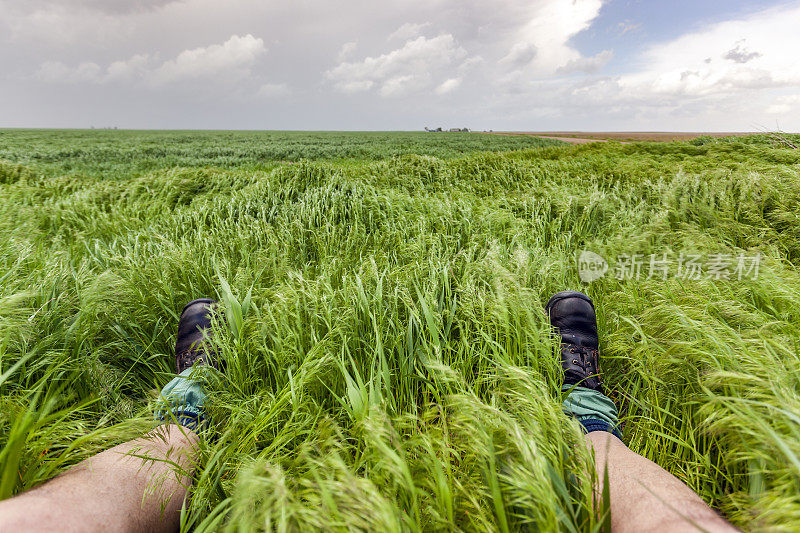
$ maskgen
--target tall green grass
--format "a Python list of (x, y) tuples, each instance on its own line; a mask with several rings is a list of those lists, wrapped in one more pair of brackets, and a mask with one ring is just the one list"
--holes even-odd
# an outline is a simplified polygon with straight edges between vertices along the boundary
[[(120, 162), (118, 176), (102, 160), (67, 169), (69, 157), (37, 162), (19, 147), (0, 172), (0, 498), (36, 485), (91, 454), (148, 429), (158, 391), (170, 379), (177, 314), (187, 300), (204, 295), (219, 298), (228, 310), (228, 326), (217, 339), (229, 366), (211, 384), (214, 440), (204, 441), (193, 491), (182, 518), (184, 529), (371, 530), (598, 530), (606, 520), (593, 496), (580, 429), (560, 412), (560, 366), (541, 305), (555, 291), (574, 288), (591, 294), (598, 308), (606, 382), (622, 413), (626, 444), (678, 476), (737, 525), (749, 530), (796, 530), (800, 522), (800, 159), (796, 152), (736, 139), (695, 145), (687, 143), (540, 147), (503, 153), (400, 155), (332, 160), (312, 148), (298, 164), (237, 165), (236, 142), (219, 148), (235, 152), (230, 164), (174, 165), (174, 159)], [(625, 253), (762, 253), (759, 277), (739, 280), (615, 279), (612, 274), (589, 285), (579, 282), (575, 258), (585, 248), (612, 258)], [(68, 136), (50, 149), (71, 154)]]

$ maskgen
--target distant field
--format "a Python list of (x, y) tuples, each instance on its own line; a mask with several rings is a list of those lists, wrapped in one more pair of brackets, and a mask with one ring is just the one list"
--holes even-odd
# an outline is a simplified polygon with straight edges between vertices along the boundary
[(587, 139), (625, 141), (633, 142), (638, 141), (658, 141), (662, 142), (690, 140), (702, 136), (707, 136), (715, 138), (732, 137), (740, 137), (752, 135), (762, 135), (757, 132), (591, 132), (569, 131), (552, 131), (550, 132), (495, 132), (504, 134), (523, 135), (528, 135), (547, 138)]
[[(561, 413), (561, 369), (542, 305), (556, 290), (587, 291), (597, 304), (606, 385), (622, 416), (625, 444), (674, 473), (741, 529), (763, 531), (800, 530), (800, 151), (778, 147), (766, 136), (716, 139), (705, 135), (689, 142), (567, 145), (526, 136), (406, 133), (38, 131), (3, 129), (0, 133), (0, 500), (33, 487), (90, 455), (151, 429), (157, 393), (172, 377), (177, 314), (189, 299), (208, 295), (222, 300), (229, 318), (216, 340), (228, 369), (208, 382), (213, 438), (204, 440), (183, 522), (183, 531), (600, 531), (604, 518), (592, 489), (591, 464), (579, 427)], [(608, 259), (608, 274), (590, 284), (580, 281), (576, 259), (583, 249)], [(702, 266), (698, 276), (686, 276), (686, 257)], [(664, 277), (650, 265), (669, 257)]]
[(11, 160), (58, 172), (81, 172), (106, 175), (132, 175), (170, 166), (265, 169), (304, 159), (350, 161), (378, 160), (409, 154), (451, 158), (478, 151), (503, 151), (554, 145), (558, 142), (530, 137), (494, 137), (464, 133), (389, 132), (299, 132), (257, 131), (158, 131), (136, 130), (0, 130), (0, 160)]

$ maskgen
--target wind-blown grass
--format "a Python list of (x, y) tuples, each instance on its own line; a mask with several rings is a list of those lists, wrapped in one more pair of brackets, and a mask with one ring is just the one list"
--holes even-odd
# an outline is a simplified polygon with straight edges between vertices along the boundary
[[(800, 519), (800, 158), (794, 151), (734, 139), (695, 145), (687, 143), (542, 147), (502, 153), (381, 155), (326, 157), (314, 146), (298, 164), (257, 164), (232, 148), (230, 163), (200, 162), (176, 167), (173, 159), (105, 163), (105, 156), (67, 168), (66, 157), (45, 161), (6, 146), (0, 169), (0, 498), (34, 486), (79, 460), (152, 427), (152, 405), (173, 371), (172, 349), (179, 309), (189, 299), (209, 295), (225, 302), (229, 326), (217, 337), (228, 371), (211, 380), (214, 438), (203, 442), (201, 465), (182, 521), (185, 529), (554, 530), (593, 531), (604, 522), (593, 498), (580, 429), (560, 412), (560, 369), (541, 303), (563, 288), (585, 290), (598, 306), (606, 381), (623, 417), (626, 444), (684, 480), (708, 502), (745, 530), (797, 529)], [(615, 279), (613, 272), (588, 286), (579, 280), (575, 257), (584, 248), (612, 258), (622, 254), (762, 254), (759, 276), (740, 279)], [(72, 153), (68, 138), (51, 152)]]

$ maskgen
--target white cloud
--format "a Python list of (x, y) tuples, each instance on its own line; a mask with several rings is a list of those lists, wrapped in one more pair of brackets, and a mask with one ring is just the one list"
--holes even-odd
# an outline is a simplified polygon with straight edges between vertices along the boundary
[(122, 81), (140, 79), (147, 76), (153, 62), (152, 58), (147, 54), (137, 54), (126, 60), (113, 61), (107, 68), (104, 81)]
[(366, 91), (375, 86), (375, 82), (371, 80), (345, 80), (337, 82), (336, 86), (342, 93), (349, 94)]
[[(560, 68), (582, 57), (580, 53), (570, 45), (570, 39), (578, 33), (588, 28), (599, 13), (602, 4), (601, 0), (579, 0), (573, 1), (549, 0), (535, 3), (528, 3), (529, 7), (526, 17), (520, 20), (520, 25), (511, 35), (512, 44), (506, 57), (524, 58), (523, 51), (527, 51), (530, 61), (520, 69), (528, 76), (542, 78), (551, 76)], [(532, 50), (537, 53), (531, 55)]]
[(420, 81), (415, 75), (399, 75), (390, 78), (383, 82), (380, 89), (381, 96), (388, 97), (393, 97), (402, 96), (420, 87)]
[(788, 95), (777, 97), (770, 106), (766, 109), (766, 113), (770, 114), (783, 115), (793, 111), (800, 107), (800, 94), (795, 94), (793, 95)]
[(92, 62), (85, 62), (81, 63), (75, 67), (70, 67), (58, 61), (47, 61), (41, 65), (35, 75), (35, 77), (43, 81), (50, 82), (76, 83), (87, 82), (96, 82), (102, 79), (103, 74), (100, 66)]
[(326, 72), (325, 76), (339, 90), (346, 93), (365, 91), (377, 86), (381, 95), (387, 97), (401, 96), (430, 87), (440, 71), (453, 66), (466, 55), (465, 50), (458, 45), (451, 34), (443, 34), (430, 39), (423, 36), (406, 42), (402, 47), (376, 57), (368, 57), (358, 62), (344, 62)]
[(38, 79), (52, 83), (76, 83), (80, 82), (101, 83), (129, 81), (137, 81), (152, 87), (156, 87), (199, 78), (214, 78), (227, 82), (235, 81), (249, 75), (257, 58), (266, 52), (263, 40), (249, 34), (242, 36), (233, 35), (223, 43), (183, 51), (174, 58), (160, 63), (158, 57), (145, 54), (137, 54), (126, 60), (113, 61), (105, 69), (92, 62), (84, 62), (75, 67), (70, 67), (60, 62), (49, 61), (42, 64), (36, 74)]
[(538, 52), (536, 46), (530, 43), (521, 42), (514, 45), (506, 56), (503, 57), (498, 61), (502, 64), (507, 64), (516, 69), (526, 67), (536, 56)]
[(342, 62), (349, 58), (354, 51), (356, 50), (357, 46), (357, 42), (348, 42), (343, 44), (337, 56), (337, 61)]
[(386, 39), (390, 41), (394, 40), (405, 41), (416, 38), (421, 35), (423, 30), (431, 25), (430, 21), (425, 23), (406, 23), (401, 26)]
[(800, 45), (800, 33), (796, 29), (800, 14), (800, 6), (796, 5), (763, 11), (742, 19), (725, 21), (686, 35), (667, 43), (654, 46), (642, 56), (643, 70), (621, 77), (621, 85), (632, 91), (644, 91), (658, 94), (691, 97), (734, 94), (749, 90), (785, 87), (800, 84), (800, 64), (788, 50), (796, 50)]
[[(735, 129), (740, 131), (753, 128), (770, 115), (782, 115), (786, 120), (800, 115), (800, 103), (796, 97), (800, 83), (800, 65), (789, 51), (800, 47), (800, 34), (796, 31), (794, 22), (800, 19), (800, 6), (794, 5), (766, 10), (743, 18), (721, 22), (648, 48), (637, 58), (631, 71), (608, 76), (583, 76), (576, 78), (517, 79), (500, 91), (495, 110), (521, 109), (535, 94), (537, 104), (535, 109), (526, 110), (525, 115), (532, 118), (545, 117), (554, 120), (586, 116), (606, 127), (675, 129), (693, 130)], [(572, 66), (592, 71), (591, 59), (601, 63), (605, 58), (600, 55), (593, 57), (570, 61), (558, 71), (563, 74)], [(789, 128), (800, 127), (796, 120)]]
[[(373, 90), (384, 96), (402, 96), (421, 91), (437, 91), (449, 80), (464, 79), (469, 69), (487, 85), (512, 86), (551, 76), (561, 69), (595, 71), (610, 59), (611, 52), (607, 51), (586, 59), (568, 43), (572, 37), (589, 26), (599, 13), (602, 0), (502, 0), (493, 4), (477, 0), (439, 0), (426, 5), (439, 16), (426, 13), (420, 2), (419, 17), (435, 18), (437, 22), (405, 23), (389, 36), (389, 41), (406, 40), (403, 45), (390, 52), (366, 56), (360, 61), (342, 61), (325, 73), (325, 77), (340, 91), (348, 93)], [(431, 27), (444, 28), (435, 38), (422, 35), (423, 31)], [(443, 87), (452, 91), (452, 83)]]
[(462, 80), (459, 78), (451, 78), (446, 80), (437, 87), (435, 91), (437, 95), (443, 95), (452, 92), (460, 86)]
[(570, 60), (563, 66), (558, 69), (556, 73), (569, 73), (574, 72), (595, 73), (604, 67), (613, 57), (613, 52), (610, 50), (605, 50), (593, 56), (589, 57), (582, 57)]
[(266, 52), (263, 40), (248, 34), (244, 36), (233, 35), (224, 43), (182, 51), (174, 60), (166, 61), (152, 73), (154, 83), (168, 83), (185, 79), (213, 76), (224, 72), (227, 76), (240, 77), (247, 75), (258, 56)]
[[(504, 101), (497, 106), (503, 109), (519, 106), (532, 95), (537, 95), (537, 109), (530, 111), (530, 115), (555, 119), (582, 114), (607, 123), (613, 119), (627, 128), (696, 129), (751, 129), (770, 115), (778, 115), (786, 119), (800, 115), (800, 65), (788, 51), (800, 48), (800, 37), (793, 22), (800, 19), (800, 6), (785, 6), (760, 12), (740, 19), (724, 21), (647, 49), (635, 63), (642, 66), (631, 72), (614, 76), (588, 77), (568, 81), (556, 78), (536, 81), (510, 88), (502, 96)], [(580, 65), (589, 57), (571, 65)]]
[(467, 73), (472, 70), (479, 68), (486, 61), (480, 56), (471, 56), (464, 60), (459, 66), (457, 70), (461, 74)]

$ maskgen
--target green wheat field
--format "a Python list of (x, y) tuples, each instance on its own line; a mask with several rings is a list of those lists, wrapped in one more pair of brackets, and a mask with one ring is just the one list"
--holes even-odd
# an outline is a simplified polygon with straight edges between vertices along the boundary
[[(753, 531), (800, 530), (800, 151), (777, 147), (768, 136), (667, 143), (599, 143), (575, 146), (528, 137), (454, 133), (195, 132), (0, 130), (0, 499), (36, 486), (86, 457), (155, 427), (152, 414), (160, 389), (171, 379), (178, 313), (189, 299), (215, 297), (226, 307), (227, 326), (216, 338), (228, 368), (210, 381), (212, 432), (201, 443), (201, 460), (182, 518), (182, 530), (597, 531), (603, 527), (606, 507), (593, 496), (590, 462), (578, 425), (561, 413), (560, 364), (542, 305), (556, 290), (583, 290), (596, 301), (606, 384), (621, 413), (625, 443), (680, 478), (737, 526)], [(609, 261), (606, 275), (588, 284), (579, 278), (578, 255), (588, 249)], [(679, 258), (694, 257), (705, 270), (681, 276)], [(623, 257), (641, 257), (641, 270), (621, 270)], [(667, 259), (669, 268), (651, 276), (651, 258)], [(711, 259), (730, 258), (730, 269), (709, 270)]]

